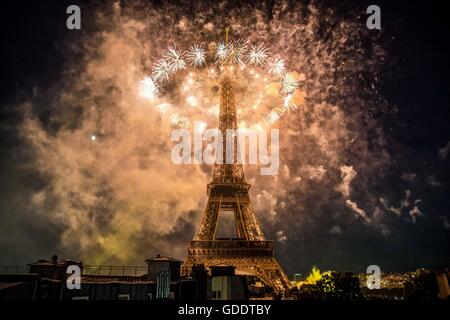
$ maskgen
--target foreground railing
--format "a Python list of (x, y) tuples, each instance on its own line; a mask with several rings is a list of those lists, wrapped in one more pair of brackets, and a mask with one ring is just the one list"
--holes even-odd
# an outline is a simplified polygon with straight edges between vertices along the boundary
[(27, 266), (0, 266), (0, 274), (6, 274), (4, 275), (11, 274), (27, 274), (29, 269), (29, 267)]
[[(84, 265), (82, 268), (82, 275), (87, 276), (96, 276), (129, 277), (140, 277), (146, 275), (148, 270), (148, 266), (103, 266)], [(29, 266), (0, 266), (0, 275), (10, 275), (29, 274)]]
[(84, 265), (83, 268), (82, 275), (87, 276), (124, 276), (135, 277), (142, 276), (147, 274), (148, 268), (145, 266), (100, 266)]

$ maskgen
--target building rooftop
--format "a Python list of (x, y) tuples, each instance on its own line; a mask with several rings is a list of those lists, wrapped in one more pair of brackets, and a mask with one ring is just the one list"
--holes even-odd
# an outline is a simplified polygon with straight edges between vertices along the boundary
[(81, 264), (81, 262), (77, 262), (69, 260), (53, 261), (41, 259), (36, 262), (28, 264), (30, 265), (28, 266), (64, 266), (70, 264)]
[(169, 261), (182, 263), (182, 261), (175, 259), (170, 257), (162, 256), (158, 254), (155, 258), (151, 259), (147, 259), (146, 262), (162, 261)]

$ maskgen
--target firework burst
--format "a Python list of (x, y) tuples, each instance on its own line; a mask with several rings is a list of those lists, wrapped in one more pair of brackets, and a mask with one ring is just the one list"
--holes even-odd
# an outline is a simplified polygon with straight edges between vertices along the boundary
[(226, 58), (226, 62), (240, 64), (245, 66), (244, 59), (247, 49), (247, 42), (241, 40), (237, 40), (239, 41), (232, 42), (228, 44), (228, 53)]
[(216, 47), (216, 58), (219, 62), (223, 62), (227, 58), (229, 49), (227, 45), (225, 43), (221, 42)]
[(159, 60), (159, 61), (155, 63), (152, 74), (153, 80), (157, 82), (164, 81), (168, 80), (172, 70), (171, 65), (165, 60)]
[(272, 58), (270, 62), (269, 72), (274, 75), (277, 76), (282, 76), (285, 70), (285, 63), (283, 59), (277, 58)]
[(171, 70), (171, 71), (176, 72), (180, 70), (182, 70), (186, 68), (186, 63), (183, 56), (182, 52), (178, 50), (175, 46), (169, 48), (168, 49), (164, 54), (163, 56), (164, 60), (168, 62), (170, 66)]
[[(280, 98), (274, 107), (269, 106), (264, 100), (264, 95), (260, 93), (251, 108), (253, 114), (257, 109), (258, 117), (262, 117), (258, 124), (270, 126), (277, 122), (286, 112), (294, 110), (302, 105), (304, 98), (298, 90), (299, 82), (304, 80), (305, 76), (296, 72), (288, 72), (285, 68), (285, 63), (283, 59), (276, 57), (271, 57), (267, 49), (261, 44), (251, 45), (246, 41), (240, 39), (232, 42), (218, 42), (215, 46), (214, 61), (209, 61), (206, 47), (199, 44), (192, 44), (186, 51), (178, 49), (175, 44), (164, 51), (161, 59), (154, 64), (151, 84), (146, 78), (140, 85), (145, 86), (145, 90), (139, 94), (147, 99), (158, 99), (159, 92), (164, 85), (163, 81), (167, 81), (178, 72), (191, 68), (181, 88), (184, 100), (183, 106), (195, 107), (201, 112), (200, 108), (204, 103), (208, 104), (212, 103), (211, 97), (200, 95), (195, 96), (190, 92), (194, 87), (198, 89), (203, 87), (216, 88), (221, 85), (216, 81), (221, 79), (225, 64), (230, 65), (225, 68), (234, 74), (238, 83), (238, 78), (244, 74), (239, 71), (245, 69), (245, 62), (255, 66), (245, 74), (250, 76), (251, 81), (243, 81), (240, 85), (246, 86), (259, 81), (266, 82), (265, 87), (272, 96)], [(179, 107), (173, 105), (161, 104), (155, 108), (162, 114), (169, 116), (173, 126), (179, 128), (186, 128), (191, 125), (188, 117), (175, 112)], [(207, 109), (208, 115), (216, 115), (218, 111), (216, 107), (211, 107)], [(215, 62), (221, 64), (220, 68), (215, 67), (199, 68)], [(238, 113), (245, 113), (249, 110), (238, 110)], [(197, 73), (202, 71), (202, 77)], [(267, 63), (267, 69), (263, 68)]]
[(283, 92), (286, 94), (290, 94), (298, 88), (298, 82), (291, 74), (287, 73), (283, 78), (282, 82), (283, 86)]
[(268, 56), (267, 49), (260, 45), (257, 46), (253, 45), (252, 46), (249, 52), (249, 61), (251, 64), (258, 65), (263, 65), (266, 61)]
[(206, 52), (204, 48), (204, 47), (197, 45), (193, 45), (186, 54), (187, 59), (190, 63), (192, 65), (196, 67), (198, 67), (204, 65), (206, 61)]

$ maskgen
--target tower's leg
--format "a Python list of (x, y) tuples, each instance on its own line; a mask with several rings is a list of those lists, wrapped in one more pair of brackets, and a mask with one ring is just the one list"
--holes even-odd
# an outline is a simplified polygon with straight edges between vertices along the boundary
[(206, 208), (202, 218), (199, 231), (196, 237), (196, 240), (210, 240), (215, 238), (215, 235), (219, 210), (220, 210), (221, 202), (220, 197), (219, 199), (209, 196)]
[(183, 265), (182, 271), (185, 276), (189, 275), (192, 268), (195, 264), (203, 264), (208, 270), (211, 266), (218, 265), (228, 265), (236, 267), (236, 274), (254, 276), (258, 278), (277, 293), (281, 293), (285, 292), (291, 288), (291, 285), (288, 279), (277, 262), (274, 257), (248, 257), (232, 258), (218, 257), (200, 258), (188, 257), (188, 258)]

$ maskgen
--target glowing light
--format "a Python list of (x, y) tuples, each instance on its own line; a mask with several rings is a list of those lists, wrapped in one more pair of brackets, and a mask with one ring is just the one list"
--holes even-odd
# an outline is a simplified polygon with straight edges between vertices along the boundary
[(281, 82), (273, 82), (268, 85), (267, 86), (265, 93), (266, 95), (274, 97), (279, 97), (282, 85)]
[(318, 268), (314, 266), (310, 274), (306, 280), (309, 283), (314, 284), (321, 279), (322, 279), (322, 274), (321, 274), (319, 269)]
[(206, 122), (200, 121), (196, 121), (194, 126), (195, 126), (194, 131), (197, 133), (203, 133), (205, 130), (207, 126)]
[(258, 131), (262, 131), (263, 130), (263, 126), (259, 123), (257, 123), (251, 127), (253, 128), (253, 129)]
[(169, 108), (170, 109), (172, 106), (172, 105), (168, 103), (165, 103), (161, 104), (157, 106), (156, 105), (156, 109), (162, 114), (165, 114)]
[(249, 62), (252, 64), (259, 65), (263, 65), (266, 61), (268, 56), (267, 51), (267, 49), (260, 45), (256, 46), (253, 45), (250, 50), (249, 55)]
[(284, 73), (285, 69), (285, 63), (283, 59), (278, 58), (274, 58), (273, 60), (272, 58), (269, 64), (269, 72), (274, 75), (276, 76), (280, 76)]
[(215, 106), (211, 106), (208, 110), (208, 114), (209, 113), (216, 116), (219, 114), (219, 105), (213, 105)]
[(201, 46), (197, 45), (193, 45), (186, 54), (187, 58), (191, 65), (198, 67), (204, 65), (206, 61), (206, 53), (205, 49)]
[(91, 135), (91, 139), (92, 141), (96, 141), (96, 139), (97, 139), (95, 135)]
[(194, 96), (188, 96), (186, 99), (187, 103), (191, 106), (194, 107), (198, 105), (198, 101), (196, 97)]
[(280, 116), (276, 111), (272, 111), (268, 114), (267, 118), (267, 122), (270, 124), (272, 124), (278, 121), (280, 117)]
[(298, 86), (298, 81), (289, 73), (283, 77), (283, 89), (284, 93), (288, 94), (293, 92)]
[(144, 79), (140, 81), (139, 91), (139, 95), (143, 98), (149, 100), (156, 100), (158, 97), (158, 89), (151, 77), (145, 77)]
[(227, 58), (228, 52), (228, 47), (225, 43), (221, 42), (216, 47), (216, 56), (217, 60), (222, 61), (223, 61)]
[(171, 72), (171, 67), (169, 63), (165, 60), (159, 60), (154, 66), (152, 74), (153, 79), (158, 82), (161, 81), (168, 80)]
[(163, 56), (164, 58), (169, 64), (171, 71), (175, 72), (186, 68), (186, 63), (183, 58), (183, 54), (174, 46), (167, 49)]

